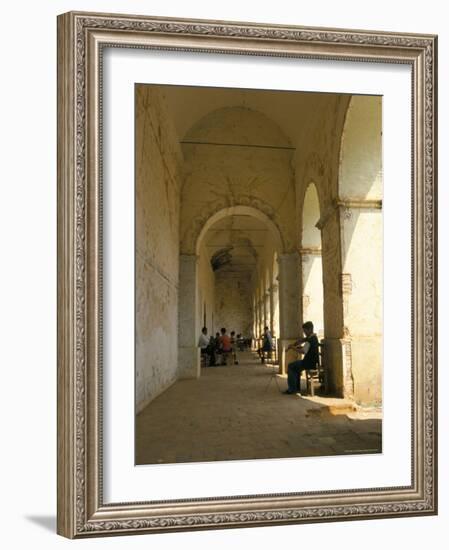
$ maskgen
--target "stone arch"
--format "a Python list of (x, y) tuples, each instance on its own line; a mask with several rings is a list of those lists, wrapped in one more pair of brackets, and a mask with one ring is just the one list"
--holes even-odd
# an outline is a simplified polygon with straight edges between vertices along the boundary
[(302, 205), (302, 217), (301, 240), (301, 247), (306, 248), (321, 247), (321, 233), (317, 226), (321, 217), (321, 213), (320, 200), (317, 187), (314, 181), (310, 181), (305, 190)]
[(323, 183), (326, 177), (326, 170), (324, 161), (317, 152), (313, 152), (307, 157), (303, 174), (303, 181), (307, 184), (303, 186), (302, 191), (301, 199), (300, 203), (303, 204), (306, 193), (309, 186), (312, 182), (314, 184), (318, 197), (321, 211), (324, 201), (324, 194)]
[(271, 284), (271, 297), (272, 311), (271, 324), (272, 334), (275, 338), (279, 338), (280, 327), (279, 320), (279, 272), (278, 253), (275, 251), (273, 255), (272, 275)]
[(340, 200), (350, 199), (369, 200), (382, 200), (382, 98), (378, 96), (352, 96), (348, 106), (340, 142), (339, 161), (338, 196)]
[(181, 215), (180, 219), (181, 253), (194, 253), (198, 234), (211, 216), (224, 209), (240, 206), (247, 206), (263, 212), (278, 228), (281, 235), (282, 249), (293, 249), (295, 241), (295, 188), (292, 164), (293, 148), (289, 140), (275, 122), (261, 112), (243, 107), (233, 106), (212, 111), (195, 123), (186, 134), (182, 143), (184, 158), (184, 178), (181, 195)]
[(297, 199), (298, 209), (297, 242), (302, 244), (303, 238), (302, 233), (303, 229), (304, 203), (306, 198), (306, 194), (311, 184), (314, 186), (318, 200), (318, 207), (320, 215), (316, 221), (318, 224), (325, 212), (329, 212), (330, 200), (328, 196), (328, 190), (326, 184), (328, 178), (326, 172), (325, 163), (317, 152), (312, 152), (307, 158), (304, 164), (304, 168), (302, 178), (302, 184), (297, 190), (298, 195)]
[(192, 235), (195, 245), (195, 253), (198, 255), (201, 243), (209, 228), (218, 221), (226, 217), (234, 215), (245, 215), (254, 217), (265, 224), (269, 231), (277, 250), (281, 253), (283, 253), (285, 248), (283, 238), (279, 228), (273, 220), (263, 211), (253, 206), (241, 205), (236, 205), (228, 207), (222, 208), (216, 211), (208, 217), (206, 221), (196, 224), (195, 229)]

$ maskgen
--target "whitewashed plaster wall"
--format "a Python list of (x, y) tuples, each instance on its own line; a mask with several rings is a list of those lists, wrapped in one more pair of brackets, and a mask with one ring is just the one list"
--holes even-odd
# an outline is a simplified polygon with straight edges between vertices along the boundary
[(178, 296), (180, 180), (181, 153), (160, 90), (151, 86), (138, 86), (136, 90), (136, 319), (136, 407), (138, 412), (155, 397), (176, 380), (178, 366), (177, 348), (178, 332)]

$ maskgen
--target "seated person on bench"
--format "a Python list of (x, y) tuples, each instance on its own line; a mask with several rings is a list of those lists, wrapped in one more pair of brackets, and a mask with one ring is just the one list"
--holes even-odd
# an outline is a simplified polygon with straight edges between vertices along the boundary
[(291, 345), (285, 350), (294, 349), (303, 354), (303, 359), (291, 362), (288, 366), (288, 389), (283, 393), (288, 394), (299, 394), (300, 390), (299, 385), (300, 377), (302, 370), (315, 369), (319, 359), (319, 344), (318, 339), (314, 331), (313, 323), (309, 321), (302, 325), (305, 338), (299, 338), (295, 343)]
[(245, 349), (246, 342), (244, 338), (243, 338), (241, 334), (237, 334), (237, 346), (239, 350), (239, 351), (243, 352)]
[[(201, 356), (205, 366), (210, 365), (208, 366), (213, 366), (215, 363), (215, 351), (211, 347), (211, 341), (213, 341), (213, 337), (209, 338), (207, 335), (207, 328), (203, 326), (199, 339), (198, 343), (198, 347), (200, 347), (201, 351)], [(207, 360), (209, 356), (209, 361)]]
[(219, 339), (220, 343), (220, 348), (222, 356), (221, 366), (222, 365), (226, 365), (227, 363), (227, 356), (231, 354), (232, 352), (231, 340), (227, 333), (226, 332), (226, 328), (221, 328), (221, 335)]
[(237, 344), (235, 336), (235, 331), (232, 331), (231, 334), (230, 338), (232, 355), (235, 366), (236, 365), (240, 364), (238, 362), (236, 351), (236, 344)]
[(265, 361), (265, 353), (271, 353), (273, 350), (273, 341), (272, 336), (269, 330), (268, 326), (267, 325), (264, 329), (263, 343), (262, 346), (257, 351), (261, 359), (261, 362), (264, 363)]

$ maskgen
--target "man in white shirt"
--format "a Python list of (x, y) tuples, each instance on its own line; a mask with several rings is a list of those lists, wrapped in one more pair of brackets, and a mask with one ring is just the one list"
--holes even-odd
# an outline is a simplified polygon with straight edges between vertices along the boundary
[(207, 366), (207, 357), (208, 353), (209, 339), (207, 335), (207, 328), (203, 327), (202, 331), (199, 337), (198, 344), (198, 348), (199, 346), (201, 350), (201, 354), (202, 362), (204, 359), (204, 363), (201, 363), (205, 366)]
[(209, 345), (209, 339), (207, 335), (207, 328), (203, 327), (202, 331), (199, 338), (198, 345), (201, 349), (201, 353), (206, 353), (208, 345)]

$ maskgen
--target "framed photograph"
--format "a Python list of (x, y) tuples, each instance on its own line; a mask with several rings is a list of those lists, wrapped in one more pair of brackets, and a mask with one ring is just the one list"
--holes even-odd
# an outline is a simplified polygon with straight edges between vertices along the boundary
[(436, 120), (437, 36), (428, 35), (73, 12), (58, 17), (58, 533), (68, 538), (437, 514)]

